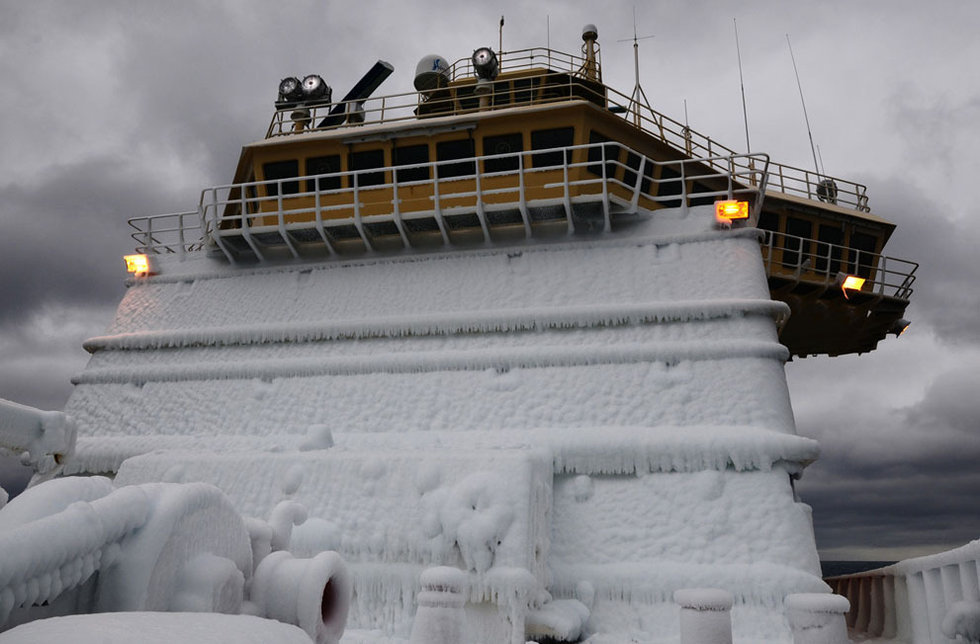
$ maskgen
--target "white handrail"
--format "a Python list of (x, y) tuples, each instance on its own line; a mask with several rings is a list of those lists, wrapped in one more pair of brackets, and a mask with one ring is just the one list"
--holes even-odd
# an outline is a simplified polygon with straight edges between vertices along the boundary
[(915, 644), (946, 644), (952, 641), (942, 630), (943, 620), (957, 602), (980, 602), (980, 539), (958, 548), (929, 556), (905, 560), (880, 569), (826, 579), (835, 592), (848, 598), (852, 608), (847, 618), (848, 626), (856, 632), (882, 638), (895, 638)]
[[(658, 162), (617, 142), (598, 143), (387, 167), (210, 187), (202, 191), (199, 211), (130, 219), (141, 253), (183, 253), (203, 249), (209, 239), (231, 259), (233, 254), (223, 237), (240, 236), (256, 256), (261, 257), (261, 244), (254, 235), (273, 231), (294, 257), (300, 252), (291, 236), (297, 229), (315, 229), (331, 254), (335, 252), (326, 232), (339, 226), (353, 226), (368, 249), (371, 242), (366, 225), (393, 220), (404, 242), (408, 235), (399, 223), (427, 218), (434, 219), (445, 244), (451, 243), (445, 217), (460, 214), (445, 206), (446, 199), (469, 200), (483, 228), (487, 224), (486, 215), (491, 209), (518, 208), (527, 237), (533, 233), (527, 191), (534, 178), (560, 169), (561, 181), (542, 185), (543, 189), (561, 188), (560, 202), (572, 230), (571, 212), (577, 202), (601, 201), (606, 231), (615, 200), (616, 212), (636, 212), (641, 198), (664, 205), (685, 205), (693, 199), (750, 198), (757, 214), (767, 185), (768, 156), (762, 155), (736, 155), (719, 159), (712, 158)], [(403, 207), (403, 189), (427, 186), (430, 190), (431, 209), (410, 211)], [(525, 157), (551, 153), (561, 154), (562, 163), (544, 167), (530, 166)], [(440, 178), (440, 167), (469, 162), (474, 170), (472, 174)], [(375, 205), (383, 210), (382, 214), (363, 214), (365, 196), (391, 195)], [(397, 170), (423, 169), (430, 178), (407, 182), (398, 180)], [(485, 162), (512, 159), (517, 169), (485, 173)], [(362, 184), (364, 174), (386, 172), (388, 181), (367, 187)], [(655, 166), (673, 167), (672, 178), (656, 179)], [(512, 184), (490, 188), (486, 180), (513, 177)], [(286, 185), (314, 187), (312, 191), (287, 194)], [(724, 181), (725, 189), (709, 191), (704, 184)], [(679, 185), (660, 197), (661, 185)], [(349, 187), (319, 189), (325, 183)], [(571, 162), (572, 154), (580, 154), (583, 160)], [(353, 216), (336, 217), (342, 211), (353, 212)], [(274, 218), (274, 226), (263, 225), (268, 218)], [(571, 172), (586, 167), (591, 173)], [(473, 181), (474, 189), (467, 188), (466, 181)], [(574, 194), (585, 189), (594, 194)]]
[[(544, 55), (535, 55), (536, 50), (524, 50), (529, 53), (519, 67), (530, 72), (525, 78), (530, 83), (526, 91), (514, 89), (506, 102), (482, 108), (466, 93), (472, 90), (473, 84), (455, 85), (447, 95), (433, 94), (429, 96), (413, 91), (370, 98), (357, 102), (364, 118), (363, 124), (381, 124), (412, 120), (423, 120), (426, 115), (441, 115), (474, 113), (483, 109), (500, 110), (522, 105), (552, 104), (574, 100), (584, 100), (617, 114), (646, 134), (652, 136), (691, 157), (725, 158), (738, 152), (614, 89), (604, 86), (598, 89), (578, 75), (572, 65), (556, 71), (534, 63)], [(837, 177), (774, 162), (772, 170), (781, 180), (773, 186), (778, 192), (811, 200), (823, 202), (862, 212), (869, 212), (866, 186)], [(299, 134), (310, 130), (296, 126), (291, 117), (295, 108), (276, 110), (267, 132), (266, 138)], [(306, 107), (311, 122), (320, 122), (337, 104), (325, 104)], [(472, 75), (467, 58), (456, 63), (453, 68), (453, 80), (458, 81)], [(538, 94), (535, 90), (547, 86), (555, 95)], [(323, 129), (350, 127), (349, 123), (343, 122)], [(573, 60), (584, 60), (569, 54), (555, 54)]]
[(907, 300), (911, 297), (918, 267), (917, 262), (871, 253), (858, 249), (767, 230), (764, 231), (763, 252), (767, 276), (778, 275), (811, 276), (822, 281), (828, 286), (834, 286), (840, 273), (856, 274), (867, 279), (861, 291)]

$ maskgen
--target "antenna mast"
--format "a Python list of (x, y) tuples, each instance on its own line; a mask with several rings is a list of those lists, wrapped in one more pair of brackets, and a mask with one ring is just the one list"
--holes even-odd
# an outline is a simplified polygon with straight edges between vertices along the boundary
[(499, 28), (498, 57), (502, 52), (502, 33), (504, 25), (504, 15), (501, 15), (499, 24)]
[(802, 88), (798, 71), (789, 36), (790, 35), (786, 34), (787, 41), (792, 60), (801, 99), (808, 134), (815, 167), (817, 174), (822, 174), (817, 160), (816, 151), (808, 118)]
[(743, 113), (743, 117), (745, 129), (746, 143), (746, 152), (751, 154), (751, 149), (749, 137), (749, 129), (748, 125), (745, 92), (739, 41), (737, 25), (737, 20), (733, 17), (739, 72)]
[[(633, 9), (634, 27), (634, 35), (633, 39), (635, 79), (635, 85), (628, 108), (634, 114), (634, 124), (639, 127), (640, 123), (640, 106), (645, 105), (649, 111), (652, 111), (649, 101), (640, 83), (638, 49), (638, 40), (652, 38), (655, 36), (651, 35), (637, 38), (635, 5)], [(625, 42), (630, 39), (623, 39), (618, 42)], [(642, 96), (643, 101), (640, 100)]]

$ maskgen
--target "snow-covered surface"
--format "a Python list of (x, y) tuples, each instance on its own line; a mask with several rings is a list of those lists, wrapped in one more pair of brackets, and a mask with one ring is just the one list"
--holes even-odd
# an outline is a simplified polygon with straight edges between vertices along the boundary
[(76, 644), (174, 644), (267, 644), (311, 644), (311, 639), (298, 627), (273, 620), (250, 616), (196, 613), (125, 612), (66, 616), (31, 622), (0, 634), (0, 644), (31, 644), (65, 642)]
[(972, 643), (980, 641), (980, 601), (961, 601), (955, 603), (950, 607), (942, 624), (943, 634), (952, 639), (959, 638)]
[[(54, 411), (44, 411), (0, 399), (0, 454), (20, 457), (23, 464), (32, 467), (37, 481), (50, 479), (61, 471), (63, 463), (73, 455), (76, 439), (76, 427), (72, 418), (62, 412)], [(0, 501), (6, 501), (6, 492), (3, 497)]]
[(336, 549), (348, 562), (355, 587), (345, 643), (408, 639), (423, 569), (448, 565), (466, 572), (468, 641), (522, 641), (524, 622), (568, 634), (578, 626), (598, 644), (615, 641), (673, 642), (678, 637), (674, 590), (696, 587), (721, 588), (735, 597), (732, 619), (737, 642), (790, 641), (781, 601), (789, 593), (822, 591), (808, 508), (795, 500), (790, 480), (818, 455), (815, 442), (796, 436), (777, 335), (786, 307), (770, 300), (755, 231), (713, 231), (711, 208), (694, 208), (688, 213), (663, 211), (624, 234), (470, 250), (252, 267), (228, 267), (216, 261), (160, 262), (160, 276), (132, 283), (107, 334), (86, 343), (93, 355), (66, 409), (78, 421), (80, 435), (74, 472), (118, 472), (116, 484), (205, 481), (217, 485), (246, 516), (267, 517), (285, 500), (307, 508), (309, 520), (291, 528), (291, 547), (298, 555)]

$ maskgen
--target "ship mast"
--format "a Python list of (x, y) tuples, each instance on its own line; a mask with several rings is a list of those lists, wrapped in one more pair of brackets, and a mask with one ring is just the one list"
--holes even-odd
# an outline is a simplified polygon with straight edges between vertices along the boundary
[[(634, 33), (633, 40), (635, 81), (635, 85), (629, 101), (628, 109), (633, 115), (634, 126), (640, 127), (640, 107), (645, 105), (647, 109), (652, 112), (652, 108), (648, 99), (640, 83), (638, 50), (638, 41), (644, 39), (652, 38), (655, 36), (651, 35), (640, 37), (637, 36), (636, 23), (635, 6), (633, 11), (634, 25)], [(618, 42), (625, 42), (630, 39), (625, 39)]]

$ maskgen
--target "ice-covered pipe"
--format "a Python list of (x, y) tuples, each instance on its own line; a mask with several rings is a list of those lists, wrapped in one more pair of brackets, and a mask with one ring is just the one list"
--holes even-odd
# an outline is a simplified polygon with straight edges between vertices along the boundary
[(76, 429), (74, 421), (68, 416), (61, 412), (41, 410), (0, 399), (0, 453), (6, 453), (21, 457), (24, 464), (33, 468), (35, 472), (33, 483), (53, 477), (62, 469), (66, 461), (74, 452), (76, 440)]
[(681, 607), (680, 618), (680, 644), (732, 644), (731, 608), (733, 604), (733, 595), (726, 590), (710, 588), (694, 588), (674, 591), (673, 601)]
[(462, 641), (465, 627), (465, 614), (464, 614), (466, 575), (460, 569), (449, 567), (435, 567), (424, 570), (420, 578), (422, 589), (417, 598), (418, 607), (411, 634), (410, 644), (457, 644)]
[(788, 595), (784, 602), (786, 613), (793, 635), (793, 644), (849, 644), (845, 616), (850, 609), (850, 603), (844, 596), (825, 593), (801, 593)]
[(256, 569), (251, 585), (250, 600), (259, 615), (299, 626), (318, 644), (338, 644), (345, 628), (352, 594), (352, 581), (346, 565), (336, 552), (322, 552), (311, 559), (295, 559), (290, 552), (278, 551), (270, 554), (264, 558)]
[(301, 525), (305, 522), (308, 516), (308, 512), (305, 506), (295, 501), (285, 500), (277, 504), (271, 513), (268, 522), (272, 529), (272, 539), (270, 544), (272, 551), (284, 550), (288, 549), (293, 527)]

